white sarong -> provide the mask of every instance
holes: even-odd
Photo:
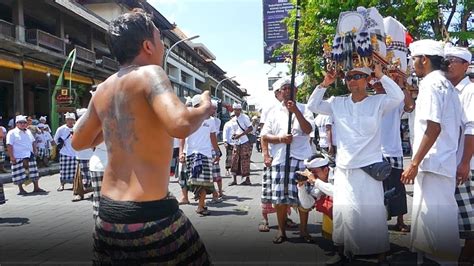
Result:
[[[452,261],[456,262],[460,252],[460,241],[458,223],[458,207],[454,196],[456,184],[454,178],[429,172],[419,172],[415,179],[413,200],[411,238],[410,246],[412,250],[426,253],[433,259],[440,263]]]
[[[389,241],[388,228],[386,220],[386,210],[384,204],[384,196],[383,185],[381,181],[377,181],[360,169],[344,169],[337,167],[334,176],[333,218],[333,240],[336,245],[344,245],[344,252],[346,256],[359,255],[380,254],[389,250]]]

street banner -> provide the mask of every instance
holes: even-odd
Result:
[[[289,13],[294,7],[290,0],[263,0],[263,17],[264,39],[264,63],[278,63],[285,62],[286,58],[291,55],[285,54],[276,56],[272,55],[275,50],[286,44],[290,44],[292,42],[289,38],[287,28],[283,21],[283,20],[289,16]]]

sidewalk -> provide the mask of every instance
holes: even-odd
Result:
[[[59,163],[50,163],[50,165],[51,166],[38,168],[39,175],[42,177],[43,176],[53,175],[59,173]],[[12,183],[11,169],[9,167],[5,169],[7,169],[8,173],[4,173],[0,174],[0,183],[5,184]]]

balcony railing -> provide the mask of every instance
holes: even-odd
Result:
[[[95,65],[95,52],[92,51],[81,46],[75,45],[74,46],[75,50],[76,48],[76,54],[77,58],[85,62]]]
[[[14,25],[6,21],[2,20],[0,20],[0,35],[6,36],[14,38],[15,36],[15,34]]]
[[[118,70],[119,66],[118,62],[112,59],[105,56],[102,57],[102,62],[101,64],[103,68],[106,68],[114,71]]]
[[[52,50],[53,50],[64,55],[65,53],[65,45],[64,40],[58,37],[43,31],[36,29],[28,29],[27,32],[26,41],[33,44]]]

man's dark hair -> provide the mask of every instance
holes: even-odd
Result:
[[[425,55],[431,62],[431,63],[433,70],[440,70],[446,72],[448,71],[448,69],[450,62],[442,57],[441,56],[429,55]]]
[[[141,9],[134,9],[132,12],[123,14],[117,18],[110,22],[107,34],[107,41],[110,51],[116,58],[121,65],[132,61],[139,53],[143,43],[146,40],[154,41],[154,24],[151,15],[146,13]]]

